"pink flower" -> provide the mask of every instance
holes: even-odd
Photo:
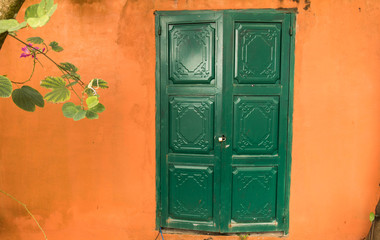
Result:
[[[36,54],[37,50],[40,50],[40,48],[38,47],[33,47],[31,43],[29,43],[28,46],[23,47],[22,50],[23,52],[20,56],[20,58],[23,57],[25,58],[31,56],[34,58]],[[43,53],[45,50],[45,48],[43,48],[42,51]],[[38,49],[36,50],[34,49]]]

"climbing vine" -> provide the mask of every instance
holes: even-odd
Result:
[[[30,76],[27,79],[21,80],[8,79],[7,75],[0,75],[0,98],[7,98],[12,97],[13,102],[20,108],[26,111],[34,112],[37,107],[44,108],[45,102],[56,103],[64,103],[62,107],[63,115],[76,121],[86,118],[89,119],[97,119],[100,113],[105,110],[104,105],[99,102],[99,89],[104,89],[108,88],[107,82],[99,78],[95,78],[87,82],[83,80],[78,72],[78,68],[73,64],[69,62],[56,63],[48,54],[52,52],[61,52],[65,49],[55,41],[47,42],[42,38],[37,36],[28,38],[25,41],[17,37],[17,32],[28,27],[35,28],[44,26],[49,20],[57,8],[57,4],[54,4],[54,0],[41,0],[41,2],[30,6],[26,9],[25,14],[24,21],[20,23],[14,19],[0,20],[0,33],[8,33],[8,36],[22,44],[20,58],[33,58],[33,64]],[[51,90],[43,97],[40,92],[27,84],[32,81],[36,66],[41,65],[40,57],[46,58],[51,63],[57,67],[61,73],[59,76],[48,76],[40,81],[40,87]],[[35,222],[47,240],[46,234],[34,216],[25,205],[10,194],[0,189],[0,193],[5,195],[12,199],[25,208],[25,209]],[[72,99],[72,93],[79,101],[79,105],[69,101]]]
[[[56,63],[49,55],[50,52],[60,52],[64,50],[55,40],[48,43],[40,37],[30,37],[25,41],[17,37],[17,32],[22,29],[28,27],[36,28],[44,26],[48,21],[57,8],[57,4],[54,4],[54,0],[41,0],[41,2],[28,7],[25,12],[24,22],[20,23],[14,19],[0,20],[0,33],[8,32],[8,36],[22,44],[21,53],[20,58],[33,58],[33,63],[32,70],[28,79],[21,81],[10,80],[6,75],[0,75],[0,97],[5,98],[12,97],[13,102],[20,108],[26,111],[34,112],[37,107],[44,108],[45,102],[54,103],[64,103],[62,107],[63,115],[76,121],[86,118],[89,119],[99,119],[99,114],[105,110],[105,106],[100,101],[99,89],[105,89],[109,87],[107,82],[99,78],[95,78],[87,82],[83,80],[81,76],[78,72],[78,68],[73,64],[69,62]],[[40,57],[44,57],[59,69],[62,75],[56,76],[49,76],[40,81],[40,86],[47,89],[52,90],[44,96],[37,90],[26,84],[32,80],[35,71],[36,65],[43,65],[40,61]],[[72,93],[79,101],[79,105],[69,101],[72,97]]]

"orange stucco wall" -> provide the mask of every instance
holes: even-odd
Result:
[[[283,0],[83,0],[58,0],[59,8],[45,28],[24,30],[18,37],[40,36],[48,40],[57,40],[66,50],[52,55],[58,62],[69,61],[77,65],[83,78],[87,80],[97,77],[107,80],[112,88],[103,92],[101,101],[108,107],[98,120],[84,120],[75,122],[62,116],[60,106],[49,104],[33,113],[25,112],[14,106],[11,99],[0,99],[0,188],[10,193],[26,204],[35,215],[51,240],[119,240],[123,239],[152,240],[156,237],[155,224],[155,57],[154,10],[274,8],[298,8],[295,60],[293,156],[290,208],[290,233],[288,240],[358,240],[365,236],[369,229],[368,212],[373,211],[379,197],[380,163],[380,0],[313,0],[309,1]],[[23,208],[5,196],[0,194],[0,240],[43,240],[43,236]],[[21,45],[8,37],[0,54],[0,73],[16,81],[25,81],[31,70],[31,59],[20,59]],[[58,73],[51,64],[43,60],[44,68],[39,67],[31,85],[37,87],[43,77]],[[205,236],[165,235],[165,239],[205,239]],[[213,237],[213,239],[239,239],[233,237]],[[271,239],[275,238],[252,237],[248,239]],[[24,7],[36,1],[26,1]]]

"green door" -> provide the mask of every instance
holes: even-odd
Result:
[[[271,10],[227,10],[225,11],[204,11],[158,12],[156,20],[157,34],[157,191],[158,195],[157,208],[157,223],[158,227],[220,232],[239,232],[288,231],[288,206],[289,192],[291,116],[291,74],[293,66],[291,62],[293,14]]]

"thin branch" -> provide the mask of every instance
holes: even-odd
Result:
[[[35,57],[35,58],[37,61],[41,66],[42,67],[44,68],[43,64]]]
[[[80,86],[84,89],[85,84],[84,83],[84,82],[80,80],[80,79],[73,75],[68,71],[64,69],[59,65],[52,59],[50,57],[40,50],[31,46],[30,46],[25,42],[18,38],[13,35],[10,34],[9,36],[13,37],[13,38],[22,43],[26,46],[33,49],[41,54],[42,54],[53,63],[55,64],[60,71],[64,74],[66,73],[67,74],[76,79],[76,81],[80,83]],[[70,86],[71,89],[79,99],[81,102],[82,104],[83,102],[83,100],[74,89],[73,86]],[[71,83],[69,79],[65,78],[68,82],[69,84]],[[37,61],[39,62],[38,58]],[[41,62],[40,64],[42,65]],[[46,47],[46,44],[45,45]]]
[[[0,189],[0,192],[12,199],[22,206],[24,207],[27,212],[33,219],[36,223],[39,228],[43,234],[46,240],[47,240],[47,237],[44,231],[34,216],[29,210],[26,205],[27,204],[25,204],[21,202],[17,199],[8,193]]]
[[[42,43],[45,45],[46,53],[50,50],[49,49],[48,47],[45,43],[45,42]]]
[[[32,77],[34,73],[36,62],[36,58],[32,59],[34,60],[33,63],[33,67],[32,72],[28,80],[24,81],[25,82],[21,82],[11,81],[11,82],[15,84],[23,84],[31,80]]]
[[[60,69],[61,69],[65,72],[71,76],[77,81],[78,81],[83,88],[84,88],[85,85],[83,81],[80,80],[80,79],[73,75],[68,71],[64,69],[52,59],[50,57],[40,50],[36,48],[32,47],[30,48],[32,48],[36,51],[42,54],[53,63]],[[27,46],[28,46],[28,44],[20,39],[10,34],[9,36],[10,36],[20,42]]]
[[[83,99],[81,98],[80,97],[76,91],[74,90],[73,86],[70,86],[71,89],[79,99],[82,103]],[[70,80],[67,78],[63,78],[67,80],[66,81],[70,84],[71,84]],[[59,69],[64,75],[63,69],[59,68]]]

